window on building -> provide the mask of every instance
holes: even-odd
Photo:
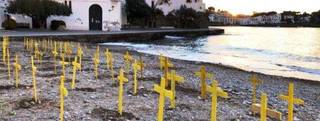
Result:
[[[72,4],[71,0],[69,2],[69,7],[71,11],[72,9]]]
[[[66,0],[64,1],[65,5],[67,5],[67,1]]]
[[[191,0],[186,0],[187,3],[191,3],[193,1]]]
[[[152,1],[151,7],[154,8],[155,4],[155,3],[156,2]]]

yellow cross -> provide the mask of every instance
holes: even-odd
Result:
[[[256,75],[253,75],[250,80],[250,81],[252,85],[252,102],[253,104],[256,103],[256,90],[258,85],[262,83],[262,81],[258,79]]]
[[[62,52],[62,54],[60,54],[62,59],[62,61],[60,61],[60,63],[62,66],[63,77],[64,75],[65,77],[65,66],[69,64],[70,63],[65,61],[65,56]]]
[[[303,100],[298,98],[294,98],[294,84],[295,83],[291,82],[290,81],[288,91],[288,95],[286,96],[284,95],[280,95],[279,99],[280,98],[282,100],[284,100],[288,102],[288,116],[287,120],[289,121],[293,121],[293,116],[294,104],[303,105],[304,103],[304,101]]]
[[[220,97],[225,98],[229,98],[228,93],[223,91],[219,86],[218,88],[218,83],[217,81],[213,81],[212,86],[207,86],[209,92],[211,93],[212,97],[211,113],[211,117],[210,121],[216,121],[217,105],[217,98]]]
[[[133,59],[133,58],[127,50],[124,56],[125,65],[125,69],[126,73],[129,73],[130,65],[132,64],[130,64]]]
[[[32,71],[33,85],[33,93],[34,101],[37,102],[38,102],[37,91],[36,78],[36,74],[37,68],[34,64],[34,60],[32,55],[31,57]]]
[[[39,61],[38,62],[42,63],[42,59],[43,53],[41,52],[40,51],[38,46],[41,46],[37,43],[36,42],[35,49],[35,54],[34,52],[35,56],[34,54],[35,58]]]
[[[169,69],[169,68],[174,66],[172,65],[174,64],[170,63],[169,58],[165,57],[164,56],[164,60],[162,64],[163,64],[163,66],[164,70],[163,68],[164,73],[164,77],[166,81],[166,87],[168,87],[169,83],[168,77]]]
[[[118,111],[120,115],[122,115],[123,105],[123,87],[124,83],[128,82],[128,79],[124,77],[124,73],[123,69],[120,69],[119,75],[118,77],[119,85],[119,89],[118,104]]]
[[[8,47],[6,53],[7,51],[7,63],[8,73],[8,77],[10,81],[11,78],[11,71],[10,58],[10,54],[9,49]]]
[[[3,59],[3,63],[6,64],[6,58],[7,54],[6,50],[7,50],[9,44],[8,39],[10,38],[6,37],[3,37],[2,50],[3,54],[2,55]]]
[[[106,60],[107,69],[110,70],[110,63],[109,58],[110,60],[109,54],[110,56],[109,51],[109,49],[107,47],[105,50],[105,54],[104,52]]]
[[[111,71],[111,75],[113,82],[115,80],[114,76],[114,72],[113,61],[113,55],[110,51],[108,58],[109,56],[109,62]]]
[[[254,114],[259,113],[260,113],[260,121],[267,121],[267,116],[272,117],[270,118],[276,119],[281,121],[282,119],[282,113],[278,111],[270,109],[269,109],[267,105],[268,105],[267,100],[268,100],[267,98],[267,94],[263,93],[262,93],[261,97],[261,101],[260,103],[262,104],[259,104],[255,103],[251,105],[251,110]]]
[[[268,110],[267,105],[268,105],[267,100],[267,94],[263,93],[262,92],[261,98],[261,102],[260,117],[260,121],[267,121],[267,108]]]
[[[207,72],[205,66],[201,66],[199,71],[194,74],[199,77],[200,77],[201,83],[200,81],[201,89],[201,97],[202,99],[206,99],[207,95],[206,96],[207,88],[206,79],[212,80],[214,76],[214,75]]]
[[[65,98],[68,94],[68,91],[65,87],[64,83],[65,79],[65,76],[62,75],[61,77],[59,90],[60,92],[60,113],[59,118],[60,116],[60,121],[63,121],[64,119],[64,96]]]
[[[141,65],[139,65],[139,64],[136,59],[133,64],[133,70],[134,74],[133,72],[134,84],[134,89],[133,94],[136,95],[137,94],[138,82],[137,75],[138,71],[142,70],[141,69]]]
[[[141,55],[139,58],[138,64],[140,65],[141,69],[141,73],[140,77],[142,78],[143,76],[144,66],[145,68],[144,60],[143,62]]]
[[[163,77],[161,79],[160,86],[155,84],[154,87],[154,91],[158,92],[160,94],[159,97],[158,112],[157,121],[163,121],[164,110],[165,102],[165,98],[167,97],[171,100],[175,99],[174,98],[173,92],[169,90],[166,90],[166,89],[165,85],[166,81]]]
[[[97,49],[95,54],[94,55],[93,62],[94,60],[94,64],[95,76],[97,80],[98,78],[98,68],[100,61],[100,55],[99,46],[97,46]]]
[[[15,63],[14,64],[15,70],[16,84],[15,86],[18,88],[19,84],[19,79],[20,81],[19,76],[19,72],[21,69],[21,65],[19,63],[18,59],[18,55],[15,55]]]
[[[75,84],[76,76],[76,72],[79,68],[80,70],[81,65],[80,67],[80,63],[76,62],[78,61],[77,58],[76,56],[74,62],[72,62],[73,68],[73,75],[71,87],[73,89],[75,89]]]
[[[173,65],[168,59],[166,62],[166,58],[169,59],[166,57],[164,57],[161,53],[159,57],[160,65],[160,70],[164,70],[162,69],[167,68],[164,66],[168,66],[166,67],[168,68],[173,67]]]
[[[57,67],[56,62],[56,58],[58,55],[56,42],[55,40],[54,44],[54,48],[52,52],[54,61],[54,73],[57,74],[56,67]]]
[[[72,52],[73,54],[72,48],[69,42],[68,41],[67,46],[66,50],[67,48],[66,53],[68,56],[69,63],[71,60],[70,59]]]
[[[168,80],[170,80],[171,84],[171,90],[173,93],[173,97],[175,97],[170,100],[171,102],[170,108],[174,108],[176,107],[175,102],[176,93],[175,89],[176,85],[176,82],[181,83],[185,82],[184,81],[184,78],[176,74],[175,70],[171,70],[171,73],[168,74]]]
[[[78,43],[77,55],[79,58],[79,60],[80,68],[78,69],[82,70],[82,61],[83,51],[81,47],[80,43]]]

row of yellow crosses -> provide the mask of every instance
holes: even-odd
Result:
[[[31,57],[31,62],[33,86],[33,97],[35,102],[39,101],[37,94],[36,76],[37,68],[35,65],[34,58],[38,60],[38,63],[42,63],[42,57],[44,54],[40,49],[41,47],[44,51],[48,51],[51,53],[54,60],[54,73],[56,74],[57,58],[60,52],[60,61],[59,63],[62,67],[62,72],[59,89],[60,91],[60,121],[64,121],[64,99],[69,93],[64,85],[65,77],[65,66],[71,63],[73,66],[73,73],[71,85],[71,89],[75,89],[76,72],[81,70],[82,57],[84,52],[80,44],[78,44],[76,56],[73,62],[70,61],[70,56],[73,54],[72,49],[72,44],[65,42],[59,42],[48,40],[37,41],[29,38],[24,38],[24,45],[27,50],[35,54]],[[170,98],[170,108],[175,108],[176,106],[175,102],[176,94],[175,87],[176,83],[184,83],[184,78],[176,74],[175,70],[169,70],[174,66],[167,57],[161,55],[159,56],[160,64],[160,68],[163,72],[163,77],[161,77],[160,85],[154,84],[154,91],[159,93],[159,99],[157,120],[162,121],[163,119],[165,103],[165,98]],[[215,121],[217,112],[217,97],[229,98],[228,93],[218,86],[218,81],[215,80],[213,74],[207,72],[205,66],[201,66],[199,71],[194,74],[200,78],[200,95],[202,99],[207,99],[207,92],[211,93],[211,98],[212,102],[211,106],[211,121]],[[144,63],[141,58],[137,60],[132,57],[128,51],[124,54],[125,70],[120,69],[117,79],[119,82],[118,111],[120,115],[122,115],[123,107],[123,84],[129,81],[125,76],[125,72],[129,73],[131,65],[133,70],[133,78],[134,88],[133,94],[137,96],[138,84],[138,80],[137,75],[139,71],[143,77]],[[252,103],[251,110],[255,113],[260,113],[260,117],[261,121],[267,121],[267,116],[281,120],[282,114],[276,110],[272,110],[267,107],[267,94],[262,93],[261,98],[261,104],[256,103],[256,88],[262,82],[254,75],[251,79],[253,90]],[[288,102],[288,121],[293,121],[293,112],[294,104],[304,104],[304,101],[300,99],[294,98],[294,86],[292,82],[290,82],[287,96],[281,94],[279,98]],[[10,80],[10,63],[9,40],[8,36],[3,38],[2,49],[3,63],[8,65],[8,76]],[[111,71],[112,80],[115,80],[113,65],[113,55],[107,48],[104,53],[106,60],[107,69]],[[96,51],[93,57],[95,78],[98,78],[98,70],[100,62],[100,49],[98,45]],[[15,60],[14,64],[15,70],[14,72],[16,88],[19,86],[19,72],[21,69],[21,65],[19,64],[18,55],[15,55]],[[212,80],[212,84],[208,85],[206,80]],[[66,54],[69,58],[69,62],[65,61]],[[168,89],[170,83],[170,90]]]

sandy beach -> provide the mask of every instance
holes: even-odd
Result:
[[[123,54],[127,51],[127,48],[119,46],[100,46],[100,55],[99,76],[97,80],[94,75],[94,65],[92,59],[97,45],[89,43],[81,43],[88,47],[84,51],[84,56],[82,62],[82,72],[77,72],[76,89],[71,90],[70,86],[72,77],[72,65],[68,65],[66,71],[66,86],[69,91],[69,95],[65,99],[65,121],[122,121],[133,120],[152,121],[156,120],[159,94],[153,91],[153,84],[159,84],[162,73],[159,68],[159,56],[144,54],[129,50],[133,57],[137,59],[141,56],[146,65],[142,78],[139,78],[139,88],[138,95],[133,95],[133,85],[132,72],[125,75],[130,81],[124,85],[124,114],[120,118],[117,112],[118,92],[118,81],[113,81],[109,71],[106,66],[106,60],[104,54],[104,49],[109,48],[114,55],[114,68],[117,76],[120,68],[124,68]],[[173,121],[210,121],[211,101],[210,95],[206,100],[200,99],[200,79],[194,73],[199,70],[201,65],[205,65],[208,71],[215,74],[215,79],[219,81],[219,86],[229,94],[230,99],[218,98],[218,109],[217,118],[221,121],[255,121],[259,120],[259,115],[253,115],[250,109],[252,93],[252,88],[249,79],[254,73],[215,64],[170,59],[174,65],[173,69],[180,75],[184,77],[185,82],[176,86],[176,109],[169,109],[170,102],[167,98],[166,102],[164,120]],[[58,74],[54,74],[54,64],[51,52],[46,52],[42,63],[35,63],[38,69],[36,79],[37,79],[38,93],[41,104],[36,104],[32,102],[32,81],[30,59],[31,54],[24,49],[23,41],[10,41],[11,63],[14,64],[14,53],[19,54],[22,67],[20,75],[21,79],[21,84],[18,89],[14,85],[13,74],[8,81],[7,70],[7,66],[0,62],[0,70],[1,74],[0,81],[0,121],[28,121],[32,120],[41,121],[49,121],[59,120],[59,88],[61,72],[61,65],[58,65]],[[259,101],[261,92],[268,93],[268,107],[282,112],[284,121],[287,116],[287,102],[280,100],[278,96],[281,94],[287,95],[289,81],[293,81],[295,85],[295,97],[303,99],[306,103],[303,105],[295,105],[294,110],[294,119],[302,121],[320,121],[320,82],[266,75],[257,73],[257,77],[264,82],[257,89]],[[71,59],[73,61],[74,53]]]

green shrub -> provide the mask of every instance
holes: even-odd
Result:
[[[2,27],[6,29],[7,30],[12,30],[16,28],[17,24],[15,20],[11,19],[9,19],[5,20],[2,24]]]
[[[66,23],[64,21],[58,20],[54,20],[52,21],[51,22],[51,27],[50,25],[51,30],[57,30],[62,27],[66,27]]]

